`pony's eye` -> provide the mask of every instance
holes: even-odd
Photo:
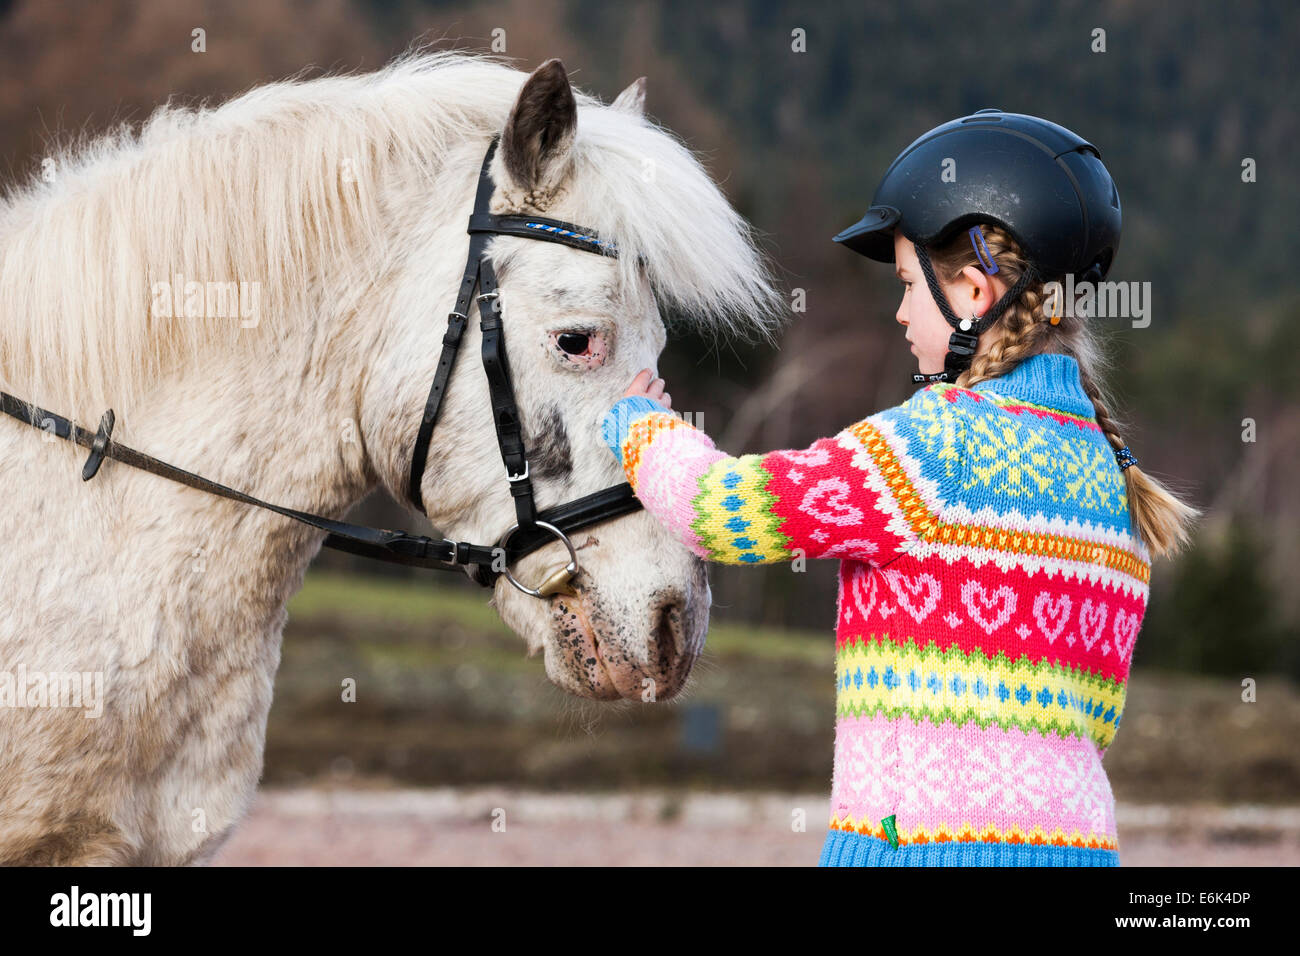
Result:
[[[608,357],[611,344],[611,332],[593,328],[581,328],[575,329],[555,330],[548,333],[548,350],[554,360],[558,362],[560,367],[570,371],[590,370],[603,366]]]
[[[558,335],[556,340],[561,349],[570,355],[580,355],[586,352],[589,346],[589,336],[583,333],[565,332]]]

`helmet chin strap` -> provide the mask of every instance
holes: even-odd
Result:
[[[968,369],[978,349],[979,336],[992,325],[1034,280],[1037,272],[1031,263],[1020,278],[982,317],[975,315],[965,319],[958,318],[939,284],[926,249],[921,244],[914,244],[919,263],[933,298],[947,322],[953,329],[944,363],[944,370],[937,373],[913,373],[912,383],[955,382],[962,372]],[[995,263],[991,269],[985,265],[985,271],[991,274],[998,270]]]

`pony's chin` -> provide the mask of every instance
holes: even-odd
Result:
[[[557,688],[580,698],[603,701],[629,700],[650,703],[670,700],[682,690],[703,648],[711,597],[702,562],[688,568],[687,587],[649,584],[640,603],[634,597],[611,601],[582,573],[573,580],[577,594],[556,594],[544,601],[511,593],[509,584],[500,579],[492,602],[507,625],[526,638],[530,658],[541,652],[548,678]]]
[[[602,641],[594,624],[584,593],[580,590],[578,596],[556,595],[550,601],[552,632],[544,644],[546,671],[551,681],[563,690],[581,697],[599,700],[614,700],[637,697],[640,693],[641,675],[635,665],[611,666],[603,653]]]

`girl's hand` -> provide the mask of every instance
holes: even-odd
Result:
[[[664,391],[665,383],[662,378],[655,378],[652,369],[646,368],[639,372],[629,387],[625,392],[623,397],[634,396],[643,396],[659,402],[671,410],[671,399],[669,394]]]

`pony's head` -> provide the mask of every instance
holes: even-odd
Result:
[[[625,476],[601,439],[599,422],[641,368],[656,366],[670,324],[679,322],[732,338],[771,334],[780,320],[780,306],[749,230],[687,148],[644,116],[641,80],[608,105],[573,90],[558,60],[528,76],[482,55],[415,53],[375,73],[264,85],[216,109],[161,108],[137,135],[128,129],[54,158],[53,182],[37,181],[0,204],[0,290],[7,319],[0,326],[0,387],[93,425],[108,406],[120,417],[115,436],[279,504],[340,515],[377,481],[404,501],[420,425],[465,266],[468,222],[485,151],[496,136],[491,213],[519,212],[582,224],[618,246],[617,258],[502,234],[485,250],[499,281],[505,351],[539,512],[622,482]],[[563,689],[591,698],[669,697],[680,689],[703,642],[711,598],[704,568],[676,533],[639,511],[572,534],[580,565],[575,594],[543,600],[516,591],[503,574],[495,582],[494,606],[534,651],[544,650],[548,675]],[[516,520],[482,366],[477,308],[472,308],[427,454],[420,494],[430,520],[447,538],[494,545]],[[220,571],[231,581],[299,574],[311,552],[309,534],[270,514],[187,494],[174,505],[167,546],[149,553],[165,575],[191,546],[181,511],[222,541]],[[102,479],[90,492],[117,521],[147,523],[156,504],[156,480],[111,469],[130,499]],[[558,540],[514,563],[518,580],[534,587],[569,558]],[[259,290],[248,316],[213,306],[211,285]],[[62,493],[92,503],[70,466],[50,471]],[[282,581],[258,590],[276,598],[289,587]]]
[[[732,336],[755,332],[768,337],[779,320],[776,296],[749,230],[687,148],[644,116],[645,80],[637,80],[609,106],[573,91],[561,62],[551,59],[529,76],[479,62],[484,77],[513,88],[496,115],[442,151],[437,199],[416,170],[383,186],[393,248],[403,250],[383,282],[393,291],[378,325],[389,330],[362,404],[362,427],[381,479],[402,500],[415,436],[461,277],[478,168],[492,135],[501,137],[492,164],[492,213],[529,213],[580,224],[618,246],[618,257],[594,255],[559,244],[496,235],[486,250],[498,278],[507,357],[538,509],[545,509],[624,481],[624,474],[600,437],[600,421],[641,368],[654,367],[667,339],[666,318]],[[545,655],[547,675],[560,687],[583,697],[665,699],[679,691],[703,645],[712,598],[704,566],[674,532],[644,510],[572,534],[580,565],[575,594],[539,599],[514,590],[504,575],[497,577],[493,602],[505,622]],[[479,356],[481,337],[474,309],[444,398],[420,489],[431,522],[450,538],[493,544],[516,521]],[[519,580],[534,586],[568,559],[558,541],[518,561],[511,569]]]

